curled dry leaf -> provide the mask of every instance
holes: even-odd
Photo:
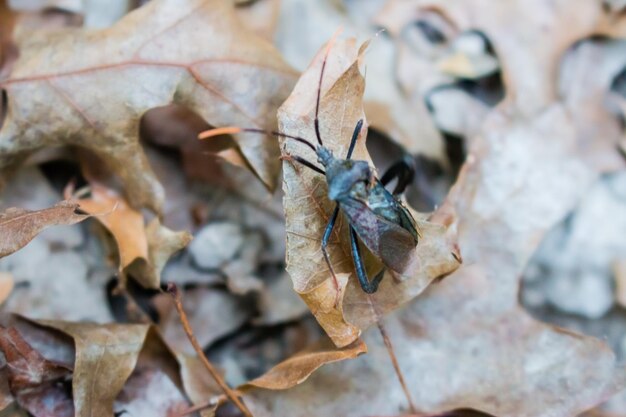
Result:
[[[0,304],[4,303],[4,301],[8,298],[12,291],[15,285],[15,282],[12,274],[7,272],[0,272]]]
[[[431,286],[407,308],[398,311],[384,322],[414,402],[425,412],[435,413],[453,409],[469,407],[499,416],[539,416],[548,410],[555,415],[576,415],[598,403],[623,386],[626,376],[609,347],[599,340],[543,324],[531,318],[518,304],[519,277],[543,234],[561,220],[575,205],[597,174],[584,165],[576,150],[578,145],[571,120],[556,106],[529,125],[526,119],[508,118],[511,108],[491,115],[490,122],[472,142],[472,152],[447,202],[459,213],[459,240],[465,264],[439,284]],[[368,347],[368,355],[322,368],[301,385],[286,391],[253,390],[248,392],[246,399],[256,417],[280,415],[289,410],[290,416],[323,415],[361,416],[366,415],[396,415],[406,411],[407,404],[380,335],[373,328],[363,335]],[[548,146],[544,137],[552,138]],[[498,182],[484,180],[496,177]]]
[[[160,284],[160,274],[170,256],[186,246],[191,240],[191,235],[187,232],[175,232],[161,225],[158,219],[154,219],[145,227],[143,215],[138,211],[129,206],[125,199],[118,195],[113,191],[95,183],[91,188],[91,198],[77,200],[83,209],[87,212],[95,216],[111,233],[117,245],[120,262],[120,270],[130,273],[146,288],[158,288]]]
[[[458,267],[460,257],[455,241],[454,217],[438,216],[446,221],[428,221],[425,215],[414,213],[422,235],[414,253],[416,270],[406,271],[398,278],[387,273],[376,294],[369,296],[362,291],[357,282],[350,253],[347,222],[341,217],[329,244],[329,253],[340,284],[339,302],[335,303],[337,296],[333,281],[321,251],[321,238],[335,205],[328,199],[325,178],[304,167],[285,160],[284,165],[284,204],[287,232],[287,268],[296,290],[307,304],[326,332],[337,346],[346,346],[357,339],[362,329],[377,320],[378,315],[391,311],[416,296],[434,280],[448,274]],[[338,157],[346,154],[351,136],[358,119],[364,118],[362,100],[365,84],[358,67],[360,58],[367,44],[357,50],[354,39],[334,44],[329,56],[324,76],[320,106],[320,130],[324,144]],[[301,78],[289,98],[279,110],[279,126],[282,133],[304,137],[315,143],[313,121],[320,70],[324,54],[322,50]],[[283,142],[283,155],[297,155],[315,161],[315,155],[306,147],[288,140]],[[370,161],[363,138],[356,145],[354,159]]]
[[[367,347],[361,339],[358,339],[351,344],[338,349],[329,338],[324,338],[319,342],[312,346],[298,353],[274,367],[262,376],[247,383],[241,388],[253,387],[276,390],[287,389],[304,382],[310,375],[322,366],[326,364],[355,358],[367,352]]]
[[[11,392],[20,406],[24,408],[36,417],[74,417],[74,407],[71,399],[62,383],[70,381],[71,369],[46,359],[25,340],[17,329],[0,327],[0,347],[6,360],[8,373],[8,381]]]
[[[84,220],[90,216],[82,210],[77,203],[69,201],[62,201],[56,205],[46,209],[34,211],[17,208],[10,208],[0,213],[0,258],[8,255],[18,250],[27,244],[46,227],[54,225],[71,225]]]
[[[479,0],[472,2],[443,2],[425,1],[405,2],[414,10],[424,7],[447,15],[460,30],[471,28],[495,33],[496,51],[523,52],[517,56],[503,55],[502,67],[507,84],[509,99],[488,114],[481,125],[472,127],[474,133],[468,142],[469,154],[456,184],[439,213],[444,215],[446,206],[458,214],[459,241],[465,264],[442,282],[429,287],[422,296],[386,320],[385,325],[414,402],[427,414],[468,407],[499,416],[514,416],[577,415],[599,403],[626,385],[626,374],[605,342],[534,321],[518,304],[519,279],[545,233],[561,221],[575,207],[605,167],[589,158],[605,145],[615,143],[615,135],[604,129],[601,135],[593,135],[594,117],[580,117],[568,107],[580,95],[567,90],[556,99],[554,79],[547,80],[558,57],[577,39],[572,35],[585,36],[598,20],[598,4],[586,3],[577,11],[567,2],[553,2],[552,6],[567,8],[553,20],[573,30],[543,26],[544,33],[554,31],[561,36],[544,37],[538,55],[518,66],[520,60],[538,44],[525,38],[527,19],[518,19],[522,14],[536,17],[540,2],[489,3],[497,17],[460,9],[485,10]],[[408,406],[388,357],[387,349],[377,332],[370,330],[364,336],[369,354],[355,360],[332,364],[320,370],[299,386],[286,391],[250,390],[245,398],[257,417],[281,414],[286,409],[293,416],[334,414],[345,416],[403,414]],[[534,73],[546,78],[539,81],[542,87],[525,88]],[[585,94],[599,95],[601,87],[585,88]],[[595,98],[584,111],[599,112]],[[498,40],[512,44],[498,46]],[[564,19],[565,12],[576,14]]]
[[[212,125],[241,125],[271,129],[274,124],[274,111],[287,95],[295,80],[294,74],[271,45],[244,28],[235,15],[232,4],[219,0],[194,0],[181,3],[176,0],[156,0],[130,13],[110,28],[102,30],[70,30],[55,32],[30,32],[27,40],[20,37],[20,55],[8,77],[0,81],[0,86],[8,95],[7,115],[0,133],[0,170],[7,171],[14,167],[29,154],[43,147],[69,145],[86,147],[102,158],[125,184],[128,197],[133,206],[145,206],[158,210],[162,207],[163,193],[139,144],[139,125],[142,115],[149,109],[175,102],[189,107]],[[237,137],[238,145],[254,172],[270,189],[274,187],[279,169],[276,139],[252,134]]]
[[[74,341],[76,352],[74,367],[72,388],[76,417],[99,416],[112,415],[114,401],[134,369],[148,333],[150,326],[137,324],[113,324],[101,325],[86,323],[75,323],[56,321],[38,320],[36,323],[62,332],[70,336]]]

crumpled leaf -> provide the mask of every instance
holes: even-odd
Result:
[[[518,304],[519,277],[544,232],[565,217],[598,174],[584,164],[582,156],[576,154],[578,144],[572,122],[560,106],[556,105],[533,121],[512,117],[510,108],[491,115],[478,136],[473,138],[470,156],[447,202],[459,213],[459,240],[465,264],[439,284],[431,286],[420,297],[384,322],[414,402],[426,413],[469,407],[499,416],[538,416],[548,410],[555,415],[575,415],[600,402],[626,383],[625,371],[617,365],[615,355],[602,341],[534,321]],[[368,356],[323,367],[301,385],[286,391],[251,390],[246,398],[255,416],[281,415],[287,409],[291,416],[317,414],[351,416],[400,414],[406,410],[407,404],[388,356],[386,347],[376,330],[372,329],[363,335],[368,347]],[[499,181],[484,181],[497,176]]]
[[[112,415],[114,401],[134,369],[150,328],[148,325],[136,324],[111,324],[101,325],[86,323],[74,323],[57,321],[37,320],[38,324],[58,330],[73,338],[76,350],[76,356],[74,367],[72,390],[76,413],[76,417],[101,416]]]
[[[113,236],[117,245],[120,261],[120,270],[130,273],[146,288],[159,288],[161,271],[171,255],[185,247],[193,239],[187,231],[175,232],[161,225],[158,219],[154,219],[145,227],[142,213],[130,207],[124,199],[113,191],[97,184],[91,185],[91,197],[78,200],[79,204],[87,212],[96,216],[98,220]]]
[[[18,250],[27,244],[46,227],[54,225],[71,225],[82,221],[91,216],[83,211],[77,203],[69,201],[62,201],[54,206],[46,209],[33,211],[17,208],[10,208],[0,213],[0,258],[8,255]]]
[[[444,216],[443,221],[429,221],[426,215],[414,213],[422,235],[414,255],[417,260],[417,271],[407,271],[399,281],[388,273],[375,294],[369,296],[362,291],[357,282],[349,247],[348,231],[345,219],[341,216],[329,245],[329,252],[340,286],[339,303],[335,303],[337,295],[330,273],[321,251],[321,237],[335,205],[328,199],[325,178],[304,167],[284,161],[284,204],[287,232],[287,268],[296,290],[307,304],[326,332],[337,346],[345,346],[357,339],[362,329],[377,320],[378,316],[394,309],[417,295],[434,280],[448,274],[458,267],[460,258],[455,241],[455,230],[451,226],[454,216]],[[363,118],[362,97],[365,86],[357,65],[365,46],[357,51],[354,39],[333,45],[327,64],[320,107],[320,130],[325,145],[336,155],[345,155],[357,119]],[[319,72],[324,54],[322,50],[301,78],[290,97],[279,110],[279,126],[282,133],[299,136],[315,141],[313,122]],[[299,155],[310,160],[317,159],[309,149],[289,141],[282,141],[284,155]],[[354,159],[370,161],[362,138],[355,148]]]
[[[276,107],[283,101],[295,80],[293,72],[270,45],[246,30],[238,21],[230,3],[219,0],[195,0],[181,3],[176,0],[157,0],[129,14],[112,27],[100,31],[74,30],[51,33],[30,32],[27,40],[20,38],[20,58],[16,61],[9,78],[0,81],[0,87],[8,93],[8,112],[0,134],[0,167],[4,172],[15,166],[32,152],[46,146],[75,145],[86,147],[104,160],[125,184],[128,197],[134,207],[146,206],[159,211],[164,194],[149,166],[138,141],[140,117],[149,109],[175,102],[189,107],[212,125],[242,125],[272,129]],[[279,167],[275,138],[250,134],[237,137],[240,149],[255,173],[270,189],[274,188]],[[40,98],[34,105],[33,97]]]
[[[60,364],[48,360],[26,342],[17,329],[0,327],[0,347],[6,359],[8,372],[8,380],[11,392],[15,397],[18,403],[36,417],[74,417],[74,408],[72,400],[63,387],[63,383],[70,380],[71,370]]]
[[[177,232],[169,229],[161,224],[158,218],[154,218],[146,227],[145,232],[148,244],[148,256],[135,259],[129,266],[129,273],[145,286],[155,288],[159,286],[161,273],[167,262],[172,255],[186,247],[193,238],[191,234],[186,231],[181,231]]]
[[[329,338],[323,338],[321,341],[289,358],[273,368],[263,375],[245,384],[242,388],[253,387],[276,390],[288,389],[305,381],[309,376],[323,365],[348,359],[353,359],[367,352],[367,346],[360,338],[351,344],[338,349]]]
[[[509,99],[488,114],[468,141],[468,155],[458,180],[441,211],[448,207],[458,214],[457,226],[464,265],[439,284],[431,286],[405,309],[396,312],[384,322],[413,401],[426,414],[468,407],[499,416],[578,415],[626,386],[626,373],[608,346],[599,340],[535,321],[518,304],[519,279],[545,233],[557,224],[578,204],[600,173],[616,165],[594,162],[617,138],[609,129],[596,136],[590,133],[597,118],[577,114],[570,103],[601,94],[600,85],[582,86],[583,96],[570,85],[556,99],[554,79],[541,87],[525,88],[535,72],[546,77],[560,54],[576,40],[571,34],[582,36],[598,21],[597,4],[586,3],[575,11],[568,2],[553,2],[554,22],[572,27],[572,31],[543,25],[541,51],[520,69],[518,60],[533,50],[540,41],[532,42],[522,34],[529,33],[523,11],[538,19],[539,2],[488,3],[495,15],[473,12],[486,9],[487,2],[405,2],[411,11],[434,10],[447,16],[459,30],[499,28],[500,33],[492,38],[511,43],[494,47],[498,51],[523,51],[520,56],[504,57],[501,68],[516,74],[505,73]],[[305,383],[286,391],[252,390],[245,397],[256,417],[279,415],[287,409],[291,416],[328,414],[349,416],[405,414],[408,405],[388,356],[387,348],[375,329],[364,334],[369,354],[355,360],[328,365],[311,376]],[[590,100],[588,107],[577,110],[597,115],[599,100]],[[544,36],[555,31],[560,36]],[[502,22],[498,13],[506,15]]]
[[[8,298],[12,291],[14,287],[15,283],[12,274],[5,272],[0,272],[0,304],[4,303],[4,301]]]

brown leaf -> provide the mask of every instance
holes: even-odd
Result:
[[[70,30],[54,33],[33,33],[19,45],[20,55],[8,79],[0,80],[0,87],[8,92],[8,113],[0,134],[3,150],[0,156],[0,167],[6,172],[30,153],[45,146],[76,145],[86,147],[102,158],[122,180],[133,206],[146,206],[159,210],[162,204],[163,193],[148,164],[138,140],[140,118],[149,109],[174,102],[188,106],[212,125],[244,125],[271,129],[274,124],[274,112],[293,85],[295,75],[270,45],[242,27],[229,3],[221,0],[193,0],[180,4],[174,0],[158,0],[132,12],[107,30]],[[274,138],[251,134],[237,136],[237,143],[256,175],[270,188],[274,188],[279,167]],[[32,101],[34,91],[41,99],[35,108]]]
[[[76,417],[112,415],[114,401],[134,369],[150,327],[146,325],[134,324],[111,324],[101,325],[86,323],[74,323],[57,321],[37,320],[38,324],[58,330],[72,337],[76,348],[72,389],[76,413]]]
[[[175,232],[161,225],[158,219],[154,219],[145,227],[142,213],[129,206],[125,199],[118,195],[113,191],[95,183],[91,188],[91,197],[78,200],[82,208],[87,212],[96,216],[97,220],[105,226],[113,236],[117,245],[120,261],[120,270],[128,272],[146,288],[158,288],[160,284],[160,275],[165,264],[172,254],[185,247],[191,240],[191,235],[187,232]]]
[[[175,232],[160,224],[159,219],[154,219],[145,227],[145,232],[148,243],[148,258],[136,258],[129,266],[129,273],[139,281],[144,287],[151,288],[157,288],[160,283],[161,273],[166,263],[172,255],[187,246],[192,239],[192,235],[185,231]]]
[[[279,364],[260,377],[253,380],[244,385],[243,388],[248,387],[254,387],[273,390],[282,390],[290,388],[303,382],[314,372],[325,364],[341,361],[348,359],[353,359],[367,352],[367,347],[363,341],[359,339],[349,345],[338,349],[330,339],[325,338],[318,343],[298,353]]]
[[[0,304],[5,302],[4,301],[8,298],[11,293],[13,289],[15,284],[14,280],[13,275],[7,272],[0,272]]]
[[[599,340],[541,323],[530,317],[518,304],[519,278],[546,231],[562,220],[584,195],[599,173],[585,163],[587,144],[578,138],[577,123],[558,101],[529,118],[510,102],[491,112],[477,135],[471,139],[469,154],[461,174],[441,212],[449,205],[458,215],[459,241],[465,264],[442,282],[431,286],[407,308],[394,314],[385,324],[414,402],[425,412],[433,413],[469,407],[495,415],[538,416],[549,410],[555,415],[576,415],[600,402],[625,385],[626,374],[607,345]],[[314,414],[351,416],[400,414],[406,409],[406,402],[382,340],[375,330],[363,335],[370,354],[353,361],[345,361],[322,368],[301,385],[285,392],[253,391],[246,399],[255,416],[280,415],[286,409],[293,416]]]
[[[69,201],[62,201],[54,206],[46,209],[33,211],[17,208],[9,208],[0,214],[0,258],[8,255],[18,250],[27,244],[46,227],[54,225],[71,225],[82,221],[90,216],[82,211],[77,203]]]
[[[0,348],[4,354],[8,365],[8,379],[11,392],[15,397],[20,405],[36,417],[70,417],[74,415],[74,409],[71,397],[67,395],[64,388],[61,384],[68,381],[71,374],[71,370],[59,364],[49,361],[27,343],[16,329],[0,327]]]
[[[322,326],[337,346],[345,346],[357,339],[362,329],[377,320],[377,316],[392,310],[416,296],[434,280],[451,272],[459,266],[454,227],[450,227],[451,221],[445,224],[427,221],[425,214],[413,213],[423,235],[414,253],[418,270],[403,273],[400,281],[389,274],[384,278],[377,293],[369,297],[360,288],[354,274],[354,268],[349,248],[348,230],[345,220],[341,216],[329,245],[329,252],[335,270],[338,274],[341,288],[340,303],[335,305],[336,291],[320,248],[322,234],[334,207],[333,203],[328,199],[325,178],[312,171],[285,160],[284,167],[284,203],[287,227],[287,268],[296,290],[307,304]],[[358,68],[358,62],[365,45],[358,52],[353,39],[334,45],[329,56],[324,76],[323,93],[320,105],[320,130],[325,145],[336,155],[345,155],[357,119],[363,118],[362,97],[365,85]],[[319,73],[324,52],[322,51],[303,75],[290,97],[279,110],[279,124],[281,132],[314,140],[313,118]],[[314,155],[304,147],[289,141],[283,141],[283,154],[298,155],[314,161]],[[353,158],[370,161],[364,141],[359,140]]]

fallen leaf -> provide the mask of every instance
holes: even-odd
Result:
[[[138,140],[140,118],[149,109],[175,102],[189,107],[212,125],[236,124],[272,129],[276,107],[283,101],[295,80],[293,71],[284,64],[273,47],[248,31],[239,23],[229,2],[218,0],[193,0],[181,6],[176,0],[157,0],[133,11],[107,30],[69,30],[55,33],[33,32],[19,44],[20,54],[9,77],[0,81],[0,86],[8,95],[8,112],[0,133],[0,141],[3,145],[0,164],[3,171],[9,170],[34,151],[47,146],[74,145],[86,147],[104,160],[124,183],[128,198],[135,207],[147,206],[158,211],[162,207],[163,192],[147,162]],[[237,143],[255,173],[270,189],[274,187],[279,169],[278,152],[274,138],[251,134],[237,136]],[[33,90],[42,99],[33,112]],[[51,60],[50,50],[57,51]]]
[[[626,385],[626,374],[609,347],[602,341],[533,320],[518,303],[519,279],[546,232],[563,220],[585,195],[607,165],[592,162],[597,150],[615,141],[615,135],[591,136],[594,121],[571,110],[569,103],[585,96],[569,97],[566,91],[557,97],[553,70],[561,53],[593,29],[602,16],[598,4],[585,4],[585,8],[573,10],[569,2],[552,3],[553,26],[546,26],[546,13],[536,14],[544,2],[484,3],[478,2],[404,2],[413,11],[433,10],[449,19],[460,31],[474,29],[484,31],[496,42],[495,49],[508,51],[500,58],[507,86],[507,100],[488,113],[468,142],[468,155],[460,176],[440,213],[448,206],[459,216],[456,222],[464,265],[384,321],[413,401],[425,413],[444,413],[451,409],[470,408],[498,416],[577,415],[607,399]],[[288,410],[290,416],[321,415],[363,416],[406,414],[408,404],[379,333],[371,329],[364,334],[369,355],[323,367],[302,384],[286,391],[250,390],[245,398],[256,417],[279,415]],[[543,29],[528,32],[529,19],[541,17],[534,23]],[[526,33],[542,33],[542,40],[530,41]],[[579,112],[598,111],[595,100],[590,108],[577,107]],[[584,94],[599,95],[601,88],[596,85]],[[488,9],[490,13],[472,13]],[[530,76],[538,72],[540,80]]]
[[[74,403],[76,411],[75,417],[112,415],[114,401],[134,369],[150,327],[146,325],[134,324],[109,324],[103,325],[42,320],[37,320],[36,323],[62,332],[73,338],[76,349],[76,357],[74,366],[72,390]]]
[[[186,247],[192,239],[192,235],[185,231],[175,232],[162,225],[158,219],[154,219],[145,227],[145,232],[148,243],[148,258],[143,257],[137,258],[129,265],[128,269],[129,273],[147,288],[157,288],[161,281],[161,273],[167,262],[173,254]]]
[[[329,338],[325,338],[318,343],[294,355],[273,368],[263,375],[245,384],[242,388],[253,387],[275,390],[282,390],[290,388],[303,382],[314,372],[325,364],[341,361],[348,359],[353,359],[367,352],[367,347],[363,341],[359,339],[347,346],[338,349]]]
[[[172,254],[185,247],[191,240],[191,235],[186,232],[175,232],[161,225],[158,219],[154,219],[145,227],[142,213],[134,209],[120,196],[113,191],[95,183],[90,188],[91,194],[89,198],[78,199],[78,202],[85,211],[94,215],[99,222],[111,233],[117,245],[120,263],[120,270],[130,274],[146,288],[159,288],[161,271]]]
[[[69,383],[71,370],[61,365],[49,361],[27,343],[16,329],[0,327],[0,348],[4,354],[8,365],[8,380],[11,392],[15,397],[18,403],[36,417],[69,417],[74,416],[74,408],[71,398],[65,390],[63,383]]]
[[[187,394],[195,405],[206,404],[214,400],[214,404],[206,408],[201,414],[202,417],[213,417],[219,403],[218,398],[224,395],[222,390],[209,373],[196,355],[191,356],[180,352],[177,356],[180,367],[181,378]]]
[[[327,266],[321,251],[321,237],[334,206],[327,196],[325,178],[304,167],[284,161],[284,203],[287,232],[287,269],[294,284],[294,288],[301,296],[335,344],[340,347],[348,345],[358,338],[361,330],[377,320],[379,315],[389,312],[416,296],[434,280],[451,272],[459,266],[454,227],[450,227],[451,220],[444,224],[428,221],[426,215],[414,213],[422,235],[415,252],[417,271],[405,272],[399,281],[388,273],[375,294],[369,296],[362,291],[355,278],[345,219],[341,216],[329,244],[330,257],[340,282],[341,293],[338,297]],[[358,52],[354,40],[338,42],[331,50],[324,75],[320,108],[320,130],[324,144],[336,155],[345,155],[356,121],[364,117],[361,101],[364,89],[364,80],[358,69],[358,63],[364,47]],[[320,67],[325,53],[321,51],[301,78],[290,97],[279,110],[279,126],[282,133],[304,137],[314,142],[313,118]],[[314,160],[312,153],[302,146],[289,141],[282,141],[284,155],[297,155]],[[371,161],[366,150],[364,140],[359,140],[356,146],[354,159]]]
[[[12,274],[5,272],[0,272],[0,304],[4,302],[9,296],[14,288],[15,282]]]
[[[437,285],[432,285],[406,308],[396,312],[384,322],[414,402],[419,405],[420,411],[433,413],[469,407],[498,416],[538,416],[548,410],[555,415],[575,415],[595,405],[623,386],[626,378],[612,351],[601,341],[537,322],[518,305],[519,276],[546,231],[572,209],[597,174],[584,165],[576,150],[578,145],[572,123],[558,105],[542,114],[529,125],[527,120],[507,117],[510,109],[490,115],[490,121],[472,141],[472,151],[448,200],[458,214],[459,241],[465,264]],[[387,349],[376,329],[364,334],[369,354],[355,360],[331,364],[319,370],[301,385],[286,391],[255,390],[247,393],[246,400],[255,416],[281,415],[286,409],[293,416],[330,413],[343,416],[392,415],[406,411],[407,404],[388,356]],[[498,183],[483,179],[499,177]],[[549,147],[543,138],[552,137]]]
[[[82,210],[77,203],[69,201],[63,201],[54,206],[46,209],[33,211],[17,208],[10,208],[0,213],[0,258],[8,255],[18,250],[27,244],[46,227],[56,225],[70,225],[83,221],[90,216]]]
[[[115,405],[115,409],[116,413],[122,413],[132,416],[175,417],[179,416],[185,412],[190,406],[189,402],[168,377],[168,376],[157,368],[148,368],[133,372],[129,378],[117,399]]]

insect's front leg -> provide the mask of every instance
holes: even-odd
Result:
[[[320,168],[316,166],[311,162],[302,157],[291,155],[285,155],[280,158],[282,160],[295,161],[307,167],[320,174],[325,175],[325,171]]]
[[[337,204],[329,221],[325,229],[322,239],[321,249],[332,276],[335,288],[337,291],[337,297],[335,301],[335,305],[337,304],[339,297],[339,283],[336,276],[328,253],[327,248],[328,243],[336,222],[339,212],[339,205]]]
[[[350,226],[351,249],[357,275],[361,288],[368,294],[372,294],[376,292],[380,282],[384,276],[385,268],[384,268],[376,275],[372,281],[368,280],[367,274],[360,251],[357,234],[354,228]]]
[[[413,159],[409,155],[405,155],[402,159],[393,164],[383,175],[380,180],[384,187],[394,179],[398,177],[398,181],[393,191],[394,195],[402,194],[406,188],[413,180],[415,173],[415,167]]]

